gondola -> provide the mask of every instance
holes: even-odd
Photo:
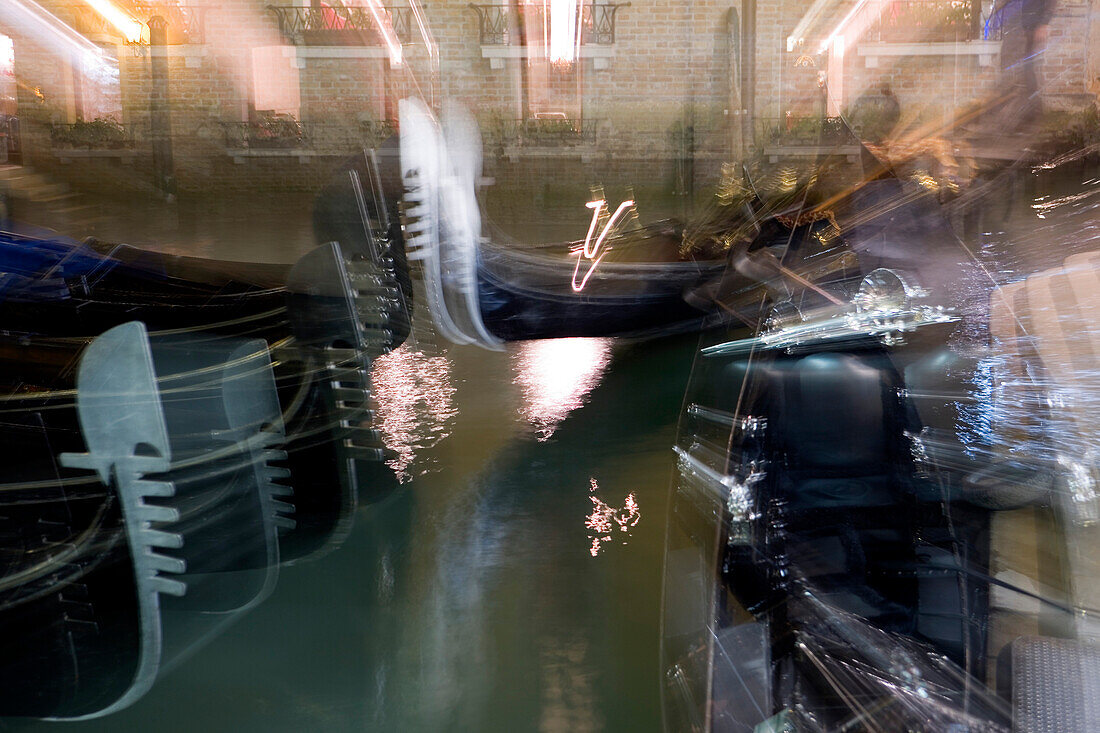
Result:
[[[481,139],[475,121],[457,104],[445,103],[440,123],[422,103],[409,99],[402,101],[400,143],[406,242],[409,260],[421,263],[429,307],[437,332],[455,344],[474,343],[497,350],[505,342],[536,338],[619,335],[641,337],[699,330],[712,311],[691,302],[690,293],[721,275],[726,265],[725,257],[668,256],[683,246],[685,225],[672,221],[621,228],[623,206],[612,212],[590,203],[593,218],[586,240],[560,243],[513,242],[481,236],[483,218],[475,191],[481,175]]]
[[[929,182],[863,150],[866,174],[852,185],[819,195],[812,171],[789,196],[753,201],[745,223],[730,220],[724,261],[681,280],[669,265],[606,271],[602,289],[577,288],[569,262],[484,242],[473,189],[478,147],[472,123],[452,111],[439,129],[424,109],[405,107],[404,177],[411,182],[411,255],[423,260],[435,322],[454,341],[498,348],[506,340],[559,336],[656,334],[685,327],[703,330],[681,418],[665,555],[661,658],[665,731],[980,730],[984,731],[1091,730],[1099,728],[1100,600],[1096,593],[1099,500],[1095,491],[1094,336],[1100,263],[1094,251],[1070,256],[1063,265],[1008,285],[957,239]]]
[[[407,284],[396,275],[380,201],[359,220],[358,236],[323,243],[292,265],[258,265],[182,257],[90,240],[79,243],[40,229],[1,232],[0,348],[0,452],[7,467],[0,505],[0,628],[4,629],[0,715],[73,720],[107,715],[136,702],[167,669],[272,593],[280,565],[319,557],[338,547],[349,534],[359,502],[379,500],[385,492],[360,477],[388,455],[371,423],[369,372],[372,360],[402,342],[409,332]],[[339,185],[354,187],[360,182],[348,176]]]
[[[972,730],[999,731],[1090,730],[1096,727],[1097,620],[1095,494],[1080,489],[1092,474],[1090,430],[1069,405],[1036,416],[1043,402],[1068,389],[1086,402],[1090,368],[1080,368],[1080,353],[1088,352],[1098,269],[1094,253],[1072,257],[1062,266],[1006,287],[956,239],[930,192],[891,173],[869,179],[830,204],[831,220],[817,218],[821,208],[809,207],[766,222],[734,270],[759,282],[754,308],[730,291],[714,293],[746,317],[703,335],[681,419],[665,561],[662,661],[666,731]],[[1052,294],[1060,287],[1077,294],[1069,300]]]

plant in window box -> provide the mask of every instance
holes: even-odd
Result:
[[[780,125],[766,126],[763,132],[764,139],[771,144],[786,146],[839,145],[849,140],[849,134],[841,118],[798,117],[800,118],[788,118]]]
[[[969,2],[956,2],[913,2],[902,5],[896,10],[889,10],[883,20],[882,40],[905,42],[926,42],[949,41],[968,37],[971,19],[971,11]]]
[[[490,110],[479,115],[478,121],[482,136],[482,143],[487,156],[502,155],[504,145],[509,141],[512,126],[499,110]]]
[[[51,141],[56,147],[96,149],[120,149],[128,146],[132,141],[125,127],[113,118],[98,117],[90,121],[79,120],[71,125],[52,125],[50,129]]]
[[[788,145],[813,145],[818,143],[822,132],[822,120],[817,117],[802,117],[790,121],[785,130],[780,129],[780,143]]]
[[[365,146],[369,148],[376,148],[380,146],[383,141],[395,134],[396,128],[392,120],[377,120],[368,118],[359,120],[360,136],[362,141]]]
[[[563,118],[533,118],[524,121],[524,136],[529,143],[538,144],[559,143],[570,141],[577,136],[578,131],[575,121]]]
[[[249,142],[251,146],[267,148],[294,148],[301,147],[304,141],[304,133],[301,123],[291,115],[283,113],[265,113],[257,116],[256,120],[251,126]]]

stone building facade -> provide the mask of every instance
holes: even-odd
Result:
[[[584,3],[572,60],[556,58],[546,36],[550,21],[542,0],[489,0],[473,7],[464,0],[425,0],[416,8],[396,2],[387,10],[363,0],[284,0],[274,9],[264,0],[199,0],[113,1],[137,26],[119,28],[80,0],[38,0],[47,21],[37,25],[0,11],[0,33],[11,40],[23,163],[78,185],[129,190],[169,186],[183,191],[316,189],[343,157],[392,133],[399,98],[417,94],[437,106],[444,97],[458,98],[480,118],[489,154],[506,160],[571,159],[607,166],[623,160],[710,162],[737,159],[767,146],[777,130],[844,111],[864,94],[889,86],[905,112],[939,120],[996,92],[1002,36],[990,24],[993,3],[967,0],[642,0]],[[1042,65],[1043,91],[1050,104],[1073,109],[1092,103],[1100,70],[1094,0],[1060,0]],[[170,182],[149,179],[156,156],[170,156]],[[165,37],[150,36],[155,16],[166,19]]]

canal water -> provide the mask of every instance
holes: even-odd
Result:
[[[498,354],[471,347],[448,348],[420,328],[418,338],[376,363],[374,375],[379,427],[397,455],[387,469],[365,479],[392,490],[382,502],[360,506],[347,542],[323,558],[283,567],[273,596],[179,665],[133,707],[103,720],[65,725],[65,731],[335,731],[654,731],[660,729],[660,605],[662,558],[675,426],[698,339],[692,336],[637,343],[592,339],[519,343]],[[98,236],[185,253],[233,259],[291,261],[311,246],[308,203],[301,196],[260,194],[241,201],[182,201],[172,207],[111,210],[105,201],[93,226]],[[1050,242],[1069,241],[1073,217],[1092,207],[1096,181],[1075,174],[1069,186],[1055,183],[1015,193],[1016,204],[979,221],[974,246],[994,241],[1001,252],[1028,237],[1045,239],[1018,250],[1062,260]],[[563,235],[573,213],[563,213],[540,230],[537,216],[505,219],[500,225],[536,239]],[[574,223],[581,237],[588,218],[581,191]],[[1066,212],[1063,224],[1051,223],[1059,206]],[[58,724],[37,723],[27,729],[56,729]],[[1006,262],[1029,272],[1034,262]],[[1068,200],[1062,190],[1089,195]]]
[[[675,426],[697,339],[693,337],[636,343],[602,339],[571,339],[513,344],[501,353],[446,345],[436,339],[422,314],[412,341],[376,363],[373,378],[380,430],[397,455],[386,469],[368,478],[372,495],[392,490],[382,502],[360,506],[350,537],[326,557],[282,568],[273,596],[157,681],[153,689],[132,707],[102,720],[64,724],[66,731],[488,731],[652,731],[660,729],[658,649],[663,545]],[[291,262],[312,246],[309,202],[299,194],[259,194],[235,200],[182,200],[171,206],[98,201],[90,218],[49,218],[53,225],[75,238],[88,234],[178,253],[243,260]],[[541,225],[505,216],[500,223],[537,241],[564,236],[572,217],[579,237],[588,225],[587,191],[578,188],[575,212],[561,202]],[[61,724],[34,723],[28,729],[51,730]]]
[[[283,568],[273,596],[162,679],[135,706],[101,721],[65,725],[72,731],[552,731],[643,731],[659,729],[659,610],[662,551],[674,427],[691,361],[693,338],[632,345],[581,339],[519,344],[504,352],[403,348],[386,359],[377,382],[381,426],[401,455],[395,465],[404,483],[382,504],[360,507],[353,532],[343,546],[321,559]]]

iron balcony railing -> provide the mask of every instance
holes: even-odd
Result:
[[[51,144],[54,149],[116,150],[132,150],[141,142],[148,139],[149,125],[145,122],[122,124],[110,119],[98,118],[90,121],[80,121],[68,124],[53,124],[49,126]]]
[[[598,120],[588,118],[577,120],[558,118],[527,118],[529,119],[509,120],[504,122],[501,129],[501,142],[507,147],[566,147],[586,145],[595,145],[597,136]]]
[[[542,28],[545,12],[542,5],[516,4],[512,5],[469,4],[478,16],[480,40],[480,45],[519,45],[526,26]],[[585,3],[582,7],[580,43],[584,45],[610,45],[615,43],[616,14],[622,7],[627,7],[631,3],[609,4]]]
[[[976,0],[894,0],[884,4],[879,18],[868,30],[865,40],[874,42],[903,43],[916,43],[970,41],[987,39],[994,40],[1001,38],[1000,26],[984,28],[981,16],[981,3]]]
[[[275,15],[282,34],[296,45],[344,45],[379,46],[385,44],[373,12],[368,7],[321,7],[267,6],[268,11]],[[413,36],[413,17],[410,7],[385,7],[381,8],[398,39],[403,43],[408,43]]]
[[[141,40],[134,45],[146,45],[149,39],[149,20],[159,16],[167,21],[167,41],[169,45],[200,44],[205,43],[204,32],[206,8],[185,6],[152,2],[133,2],[123,5],[124,11],[143,25]],[[121,37],[122,33],[100,13],[86,5],[73,6],[69,8],[77,31],[87,36],[100,36]]]
[[[845,144],[853,144],[857,142],[847,124],[839,117],[806,116],[802,117],[768,118],[758,118],[757,123],[761,132],[761,141],[768,146],[827,146]]]
[[[150,19],[158,16],[164,18],[168,24],[168,44],[204,44],[204,25],[206,8],[142,2],[134,2],[129,5],[135,15],[144,23],[148,25]]]
[[[363,122],[355,124],[315,123],[303,122],[287,117],[276,117],[270,119],[248,122],[226,121],[221,123],[226,149],[231,150],[296,150],[324,154],[344,154],[352,151],[376,147],[396,130],[393,122]]]

